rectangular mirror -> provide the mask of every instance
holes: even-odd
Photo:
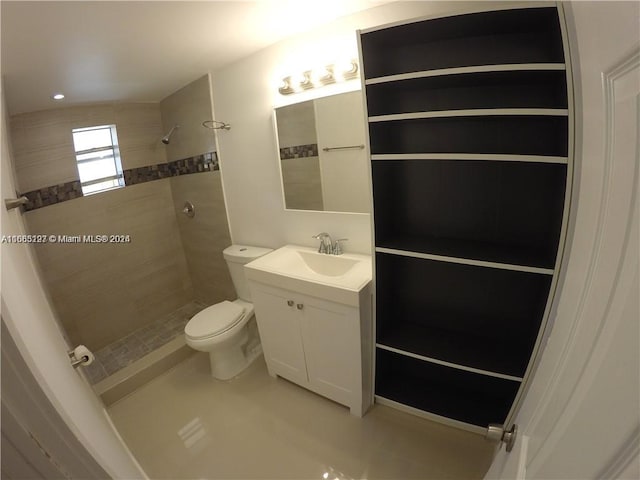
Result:
[[[367,168],[365,125],[362,94],[359,90],[293,104],[275,109],[275,118],[282,187],[286,209],[363,213],[369,213],[371,207],[369,179]]]

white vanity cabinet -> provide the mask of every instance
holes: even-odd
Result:
[[[371,403],[371,346],[370,291],[368,286],[359,293],[363,300],[359,306],[347,305],[322,299],[316,297],[250,280],[249,282],[265,358],[270,376],[280,376],[339,403],[348,406],[353,415],[362,416]]]

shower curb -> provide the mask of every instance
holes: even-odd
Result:
[[[196,352],[186,345],[184,335],[180,335],[171,341],[131,364],[93,385],[94,392],[102,399],[105,406],[110,406],[131,393],[143,385],[172,368]]]

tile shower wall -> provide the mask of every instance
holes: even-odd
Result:
[[[192,280],[196,300],[208,304],[212,304],[225,300],[234,300],[236,296],[227,266],[222,254],[223,249],[231,244],[221,184],[220,170],[201,174],[175,177],[170,180],[176,216],[189,272]],[[192,219],[182,213],[185,201],[190,201],[195,207],[195,215]]]
[[[171,141],[166,147],[167,161],[173,161],[190,157],[207,152],[216,151],[214,131],[203,127],[202,122],[213,119],[209,80],[209,75],[204,75],[165,98],[160,103],[163,129],[167,133],[174,125],[179,125],[171,137]]]
[[[236,294],[222,252],[231,242],[224,200],[220,172],[215,165],[217,170],[194,175],[183,175],[170,178],[175,213],[196,300],[207,304],[236,299]],[[215,137],[216,133],[223,135],[231,132],[208,129],[202,126],[202,122],[213,119],[211,107],[209,77],[205,75],[164,99],[160,104],[164,131],[168,131],[173,125],[180,125],[171,138],[171,142],[167,147],[167,158],[170,164],[216,149]],[[190,218],[181,213],[187,200],[195,206],[195,216]]]
[[[27,227],[34,234],[72,235],[130,234],[131,243],[111,244],[62,243],[37,244],[33,245],[54,306],[71,342],[86,344],[89,348],[97,350],[193,300],[193,289],[179,233],[168,178],[66,201],[28,212],[24,216]],[[29,191],[78,180],[71,134],[71,128],[116,123],[124,170],[166,163],[166,153],[160,139],[163,134],[159,104],[116,104],[66,108],[18,115],[11,118],[11,131],[19,191]]]
[[[135,103],[131,104],[115,104],[62,108],[16,115],[11,117],[10,122],[18,191],[27,192],[78,180],[71,129],[99,125],[116,124],[117,128],[123,169],[128,169],[167,162],[165,149],[159,138],[163,137],[160,113],[158,104]]]
[[[30,233],[63,236],[115,234],[129,235],[130,242],[114,244],[62,243],[34,244],[34,249],[55,308],[71,342],[84,344],[96,351],[143,328],[195,299],[208,304],[236,297],[221,251],[231,243],[215,149],[215,134],[201,125],[203,121],[212,119],[208,75],[167,97],[161,104],[125,104],[76,107],[16,115],[11,120],[12,136],[15,146],[16,171],[19,192],[33,192],[34,210],[26,211],[24,218]],[[72,128],[116,123],[126,187],[83,197],[76,197],[74,187],[78,180],[71,133]],[[197,205],[197,216],[188,222],[181,212],[185,197]],[[162,120],[180,126],[167,147],[159,141],[170,127],[165,129]]]
[[[164,179],[101,193],[53,205],[25,213],[25,219],[31,234],[73,235],[124,234],[130,236],[130,243],[99,244],[77,243],[56,243],[34,244],[43,275],[57,312],[72,343],[85,343],[89,348],[97,350],[189,302],[193,297],[193,291],[174,212],[169,180]]]

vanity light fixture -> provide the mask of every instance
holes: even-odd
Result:
[[[291,94],[295,91],[292,87],[292,80],[291,76],[287,76],[282,79],[280,86],[278,90],[280,94],[285,95]]]
[[[312,80],[312,72],[313,71],[309,70],[302,73],[302,77],[299,83],[300,87],[304,90],[310,89],[314,87],[314,84]]]
[[[351,60],[348,64],[342,66],[340,73],[345,80],[352,79],[357,77],[359,68],[358,64],[355,60]]]
[[[326,65],[317,75],[317,80],[320,84],[325,85],[337,82],[334,75],[334,65]]]
[[[287,95],[317,87],[331,84],[340,81],[353,79],[358,77],[359,67],[356,60],[351,60],[343,64],[331,64],[317,70],[309,70],[302,72],[299,76],[291,75],[282,78],[278,91],[283,95]]]

